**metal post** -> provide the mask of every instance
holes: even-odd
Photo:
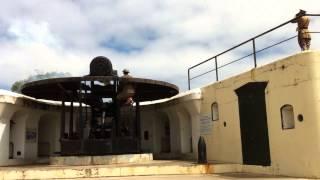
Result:
[[[71,96],[70,112],[70,116],[69,129],[69,140],[72,136],[73,138],[73,96]]]
[[[83,137],[83,126],[84,128],[83,123],[84,125],[83,120],[82,105],[82,81],[80,81],[79,94],[79,117],[77,129],[78,129],[79,137],[81,140]]]
[[[120,100],[117,99],[117,96],[119,88],[118,85],[119,87],[119,81],[117,77],[116,77],[114,82],[114,86],[115,96],[113,97],[113,101],[115,104],[116,110],[115,108],[114,114],[115,112],[115,117],[113,121],[113,125],[115,129],[115,132],[111,134],[115,135],[115,137],[119,137],[120,136],[119,125],[120,120],[121,116],[121,107]]]
[[[188,90],[190,90],[190,69],[188,69]]]
[[[253,50],[254,64],[255,69],[257,67],[256,56],[256,50],[255,43],[255,39],[252,39],[253,46]]]
[[[115,133],[114,131],[115,137],[118,137],[120,133],[119,134],[119,129],[118,125],[119,127],[120,115],[121,117],[120,111],[121,107],[120,103],[116,98],[115,100],[115,108],[116,106],[115,115],[116,113],[114,120],[112,121],[114,121],[113,125],[114,123]]]
[[[216,77],[216,81],[218,81],[219,80],[218,75],[218,68],[217,59],[217,55],[215,58],[215,65]]]
[[[91,113],[90,126],[90,130],[94,129],[92,128],[96,126],[95,117],[94,119],[95,115],[94,106],[93,108],[94,104],[93,106],[91,104],[90,109]],[[92,81],[90,81],[90,87],[91,95],[93,94],[94,82]]]
[[[62,99],[61,114],[61,122],[60,129],[61,127],[60,132],[60,139],[63,139],[64,138],[65,130],[65,96],[63,93],[62,98],[64,99]]]
[[[136,136],[138,140],[138,150],[140,153],[141,149],[141,137],[140,139],[141,135],[140,122],[140,104],[138,99],[136,102]]]
[[[85,100],[85,121],[84,125],[87,125],[88,121],[88,105],[87,105]],[[85,95],[84,95],[86,101],[87,94],[87,88],[85,90]],[[87,82],[86,80],[85,83],[85,87],[87,87]]]

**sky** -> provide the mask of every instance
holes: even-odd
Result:
[[[56,0],[52,1],[32,0],[25,1],[11,0],[0,2],[0,89],[9,89],[15,81],[23,79],[38,72],[49,72],[53,71],[70,73],[74,76],[82,76],[88,74],[90,61],[97,56],[106,56],[112,61],[114,69],[118,69],[119,75],[124,68],[130,69],[131,75],[135,77],[146,78],[170,82],[178,86],[181,92],[187,90],[187,68],[202,61],[292,18],[301,9],[307,10],[308,13],[320,14],[320,5],[319,0],[225,0],[221,1],[213,0],[75,0]],[[258,66],[300,51],[295,39],[282,44],[258,55]],[[295,24],[290,24],[285,27],[256,41],[257,49],[262,48],[295,35]],[[252,68],[252,57],[248,57],[242,61],[221,69],[219,75],[222,79]],[[219,58],[219,65],[229,62],[249,53],[252,51],[252,44],[247,44]],[[198,87],[215,80],[214,72],[201,78],[192,80],[192,88]],[[209,63],[191,72],[192,77],[211,68],[215,65]],[[320,17],[312,19],[311,30],[320,31]],[[320,35],[314,34],[311,47],[315,49],[320,48]]]

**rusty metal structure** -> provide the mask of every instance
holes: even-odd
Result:
[[[60,133],[61,151],[61,155],[98,155],[113,154],[136,153],[141,152],[140,133],[140,102],[167,98],[175,95],[179,92],[178,87],[170,83],[148,79],[136,78],[125,79],[118,76],[117,71],[113,69],[111,61],[104,57],[100,56],[93,59],[90,65],[90,74],[82,77],[76,77],[56,78],[36,81],[25,84],[22,89],[23,94],[36,98],[50,100],[61,101],[61,129]],[[124,105],[117,99],[117,95],[119,94],[124,83],[129,83],[136,89],[133,98],[135,105]]]

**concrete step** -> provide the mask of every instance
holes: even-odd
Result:
[[[26,166],[4,167],[0,167],[0,179],[6,180],[9,179],[45,179],[86,178],[110,177],[133,176],[161,175],[198,174],[202,174],[213,173],[213,165],[200,165],[192,162],[178,161],[153,161],[148,163],[131,163],[127,164],[107,165],[76,166],[64,166],[42,165]]]
[[[122,164],[102,165],[76,166],[39,165],[19,166],[4,167],[0,167],[0,180],[15,179],[62,179],[85,178],[97,178],[112,177],[135,176],[145,176],[168,175],[184,175],[207,174],[232,173],[253,173],[269,175],[280,175],[275,170],[270,167],[260,166],[253,166],[237,164],[213,164],[211,163],[203,165],[188,161],[168,160],[153,160],[153,161],[142,163],[132,163]]]

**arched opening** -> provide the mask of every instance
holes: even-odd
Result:
[[[293,106],[288,104],[284,105],[280,108],[281,113],[282,129],[294,129],[295,125],[294,119],[294,115]]]
[[[184,108],[180,113],[179,111],[180,125],[180,129],[181,137],[180,135],[181,141],[181,153],[189,153],[193,152],[192,141],[192,130],[191,119],[189,113]]]
[[[14,147],[13,138],[14,134],[13,136],[13,131],[15,126],[15,122],[12,120],[10,120],[10,127],[9,134],[10,132],[9,136],[9,140],[10,138],[9,143],[9,159],[13,159],[14,155]]]
[[[218,103],[217,102],[213,102],[211,105],[211,109],[212,121],[215,121],[219,119],[219,114]]]
[[[27,114],[20,111],[16,112],[15,112],[10,120],[9,129],[9,153],[8,155],[9,159],[24,158],[25,144],[25,133],[26,131],[25,126],[27,115]]]
[[[58,125],[57,126],[58,119],[59,118],[48,114],[40,117],[40,119],[38,123],[38,157],[47,157],[51,155],[55,152],[56,148],[55,147],[57,143],[56,140],[57,135],[59,134],[59,130],[57,129]]]

